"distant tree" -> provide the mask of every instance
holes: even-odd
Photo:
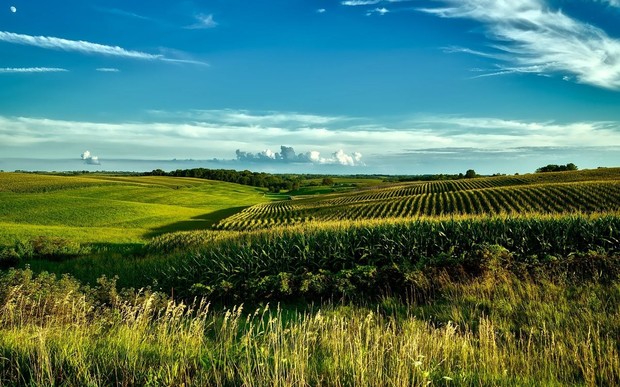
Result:
[[[578,170],[577,166],[573,163],[569,163],[565,165],[562,165],[550,164],[543,167],[538,168],[535,173],[557,172],[570,171],[574,171]]]
[[[578,170],[578,167],[573,163],[569,163],[566,165],[567,171],[574,171]]]
[[[465,178],[474,178],[478,175],[477,174],[474,169],[468,169],[465,174]]]
[[[330,186],[334,185],[334,180],[332,178],[326,177],[327,178],[323,178],[322,181],[321,185],[326,186]]]
[[[156,169],[151,172],[151,175],[156,176],[165,176],[166,174],[166,172],[161,169]]]

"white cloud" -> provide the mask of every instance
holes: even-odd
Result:
[[[418,117],[386,125],[369,120],[344,118],[335,120],[327,116],[322,119],[324,125],[300,126],[298,122],[275,119],[225,121],[230,112],[225,110],[219,115],[225,119],[204,118],[181,122],[175,118],[173,122],[162,121],[162,115],[155,122],[98,123],[25,117],[0,117],[0,142],[3,146],[3,156],[19,155],[21,149],[44,149],[48,152],[63,152],[67,147],[48,146],[57,143],[70,144],[92,144],[100,149],[106,148],[107,158],[122,157],[128,149],[157,149],[157,153],[130,151],[137,157],[178,157],[180,150],[188,153],[185,157],[231,159],[235,149],[265,150],[257,154],[263,159],[276,159],[275,152],[270,150],[273,144],[290,144],[298,148],[311,150],[301,154],[305,159],[317,164],[332,163],[361,165],[361,156],[354,153],[334,152],[334,149],[349,149],[364,154],[364,161],[370,165],[375,158],[400,153],[407,149],[467,148],[489,151],[496,149],[515,149],[525,147],[600,147],[620,146],[620,121],[546,122],[514,120],[489,117],[462,117],[452,116]],[[321,116],[308,115],[319,121]],[[218,117],[214,110],[210,112],[213,117]],[[273,114],[285,117],[288,113]],[[246,113],[251,117],[261,115]],[[121,149],[115,155],[113,149]]]
[[[373,5],[382,2],[382,0],[349,0],[345,1],[342,1],[341,4],[347,6],[356,6]]]
[[[346,0],[341,2],[342,5],[349,6],[361,6],[374,5],[382,3],[397,3],[415,1],[413,0]]]
[[[97,156],[93,156],[90,151],[86,150],[83,154],[82,152],[81,158],[86,164],[93,165],[99,165],[101,164],[98,157]]]
[[[16,13],[17,12],[17,8],[14,6],[12,6],[9,8],[12,13]]]
[[[514,0],[508,1],[486,0],[442,0],[447,6],[442,8],[422,9],[422,11],[446,18],[464,18],[476,20],[487,25],[488,36],[496,42],[492,47],[510,64],[500,69],[495,75],[518,72],[549,74],[557,73],[574,75],[577,82],[614,90],[620,90],[620,40],[612,38],[602,29],[570,17],[559,10],[554,10],[542,0]],[[609,4],[615,4],[619,0],[610,0]],[[484,54],[489,57],[495,54]]]
[[[370,16],[374,14],[378,14],[382,16],[390,12],[387,8],[383,7],[381,8],[377,8],[367,11],[366,16]]]
[[[120,70],[116,68],[97,68],[96,71],[103,72],[109,72],[113,73],[120,72]]]
[[[68,72],[68,70],[63,68],[57,68],[37,67],[33,67],[29,68],[0,68],[0,73],[38,73],[59,72]]]
[[[206,29],[215,28],[218,24],[214,19],[213,15],[211,14],[206,15],[204,14],[195,15],[196,23],[186,27],[184,28],[189,29]]]
[[[612,6],[616,7],[620,7],[620,0],[601,0],[599,1],[604,2]]]
[[[270,126],[294,126],[323,125],[345,120],[351,120],[347,117],[337,116],[330,116],[307,114],[295,112],[277,112],[273,111],[261,112],[252,112],[245,110],[223,109],[225,110],[194,110],[177,112],[157,111],[153,110],[149,112],[156,117],[180,119],[196,121],[205,121],[235,125]]]
[[[342,149],[332,153],[331,157],[321,157],[320,151],[314,150],[307,152],[297,154],[293,147],[283,145],[280,152],[274,152],[269,149],[256,154],[236,149],[236,156],[238,161],[260,163],[277,163],[281,164],[296,163],[310,163],[320,165],[362,166],[365,165],[362,161],[362,154],[358,152],[350,154],[345,153]]]
[[[157,20],[150,17],[145,16],[132,12],[126,11],[121,9],[113,8],[108,8],[94,7],[95,9],[99,11],[104,12],[111,14],[123,16],[136,19],[148,21],[157,22]]]
[[[326,9],[324,8],[320,8],[319,10],[318,8],[316,12],[319,13],[325,13],[326,11]]]
[[[53,37],[39,36],[33,36],[8,32],[0,31],[0,40],[9,43],[24,45],[34,46],[42,48],[66,51],[72,51],[90,54],[99,54],[109,56],[116,56],[137,59],[146,59],[148,60],[161,59],[162,55],[155,55],[137,51],[127,50],[117,46],[111,46],[83,41],[76,41]]]

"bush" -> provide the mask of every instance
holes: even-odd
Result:
[[[4,247],[0,247],[0,268],[6,268],[16,266],[20,263],[20,255],[16,252],[14,248]]]
[[[82,246],[78,243],[67,239],[41,236],[26,242],[22,241],[16,241],[14,247],[0,247],[0,267],[7,267],[16,266],[20,261],[24,260],[37,258],[50,259],[59,259],[78,256],[87,254],[92,250],[88,247]]]

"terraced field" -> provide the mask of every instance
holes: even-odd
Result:
[[[620,210],[620,168],[609,168],[589,171],[506,176],[448,181],[420,182],[382,186],[352,193],[328,195],[255,205],[219,222],[214,228],[226,230],[240,230],[257,229],[278,225],[294,224],[307,221],[330,221],[363,219],[477,215],[521,214],[528,213],[553,214],[602,212]]]

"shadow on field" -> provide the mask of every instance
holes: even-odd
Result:
[[[210,228],[215,224],[220,221],[241,211],[250,206],[243,206],[239,207],[234,207],[220,210],[197,216],[185,221],[177,222],[152,229],[152,230],[144,235],[145,237],[150,238],[166,233],[180,231],[186,231],[205,230]]]

